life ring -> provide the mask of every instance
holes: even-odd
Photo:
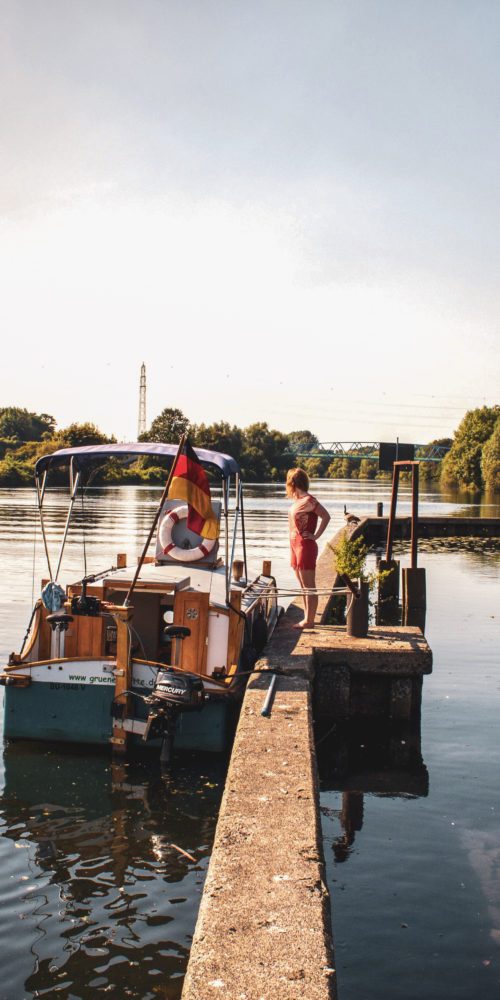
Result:
[[[172,559],[184,562],[194,562],[202,559],[209,555],[215,546],[217,540],[205,539],[196,547],[185,549],[175,545],[172,539],[172,534],[174,526],[183,519],[187,519],[188,513],[188,504],[183,504],[167,511],[162,520],[159,530],[159,540],[164,555],[169,555]]]

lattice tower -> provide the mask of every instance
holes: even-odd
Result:
[[[144,363],[141,366],[139,397],[138,429],[138,435],[139,437],[146,432],[146,367]]]

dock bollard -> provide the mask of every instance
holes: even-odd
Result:
[[[265,701],[263,707],[261,711],[261,715],[267,717],[270,715],[272,701],[273,699],[276,680],[277,675],[273,674],[270,682]]]
[[[377,502],[377,517],[382,517],[383,515],[383,502]]]

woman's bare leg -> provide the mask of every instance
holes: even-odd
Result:
[[[302,628],[307,617],[307,610],[306,596],[303,589],[304,585],[303,584],[300,570],[296,568],[294,571],[300,586],[302,589],[302,599],[304,607],[304,618],[301,622],[297,623],[294,627],[298,628]]]
[[[308,626],[314,624],[316,612],[318,604],[318,596],[314,593],[307,593],[307,590],[311,589],[315,589],[316,585],[315,578],[315,570],[301,570],[302,587],[306,588],[305,599],[306,618],[305,623]]]
[[[311,594],[307,592],[309,588],[315,588],[315,570],[302,570],[298,569],[295,571],[299,580],[303,593],[303,598],[305,613],[305,618],[293,627],[301,628],[313,626],[318,603],[318,598],[316,594]]]

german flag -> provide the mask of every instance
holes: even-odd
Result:
[[[200,464],[192,447],[186,440],[178,456],[168,494],[168,499],[178,499],[187,502],[188,508],[187,528],[204,538],[215,540],[219,537],[219,524],[218,519],[212,508],[209,481],[206,473]]]

